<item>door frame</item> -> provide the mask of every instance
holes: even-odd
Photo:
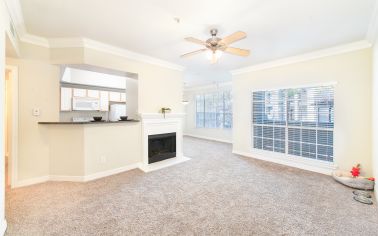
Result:
[[[5,65],[5,70],[9,72],[9,78],[11,81],[11,102],[12,112],[11,117],[12,121],[11,132],[11,148],[10,157],[8,160],[8,168],[10,168],[10,171],[8,171],[8,178],[10,181],[10,185],[12,189],[16,186],[18,178],[17,165],[18,167],[18,131],[19,121],[18,117],[19,113],[18,97],[19,89],[18,84],[19,86],[18,79],[18,67],[11,65]]]

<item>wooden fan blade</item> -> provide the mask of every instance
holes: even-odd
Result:
[[[245,57],[250,55],[250,50],[242,49],[231,47],[227,47],[224,51],[228,53],[240,56],[244,56]]]
[[[190,56],[195,55],[202,52],[206,51],[208,49],[202,49],[195,51],[181,55],[182,58],[185,58]]]
[[[245,32],[239,31],[237,32],[236,32],[222,39],[221,42],[222,42],[227,45],[228,45],[239,40],[246,38],[246,36],[247,36]]]
[[[207,45],[206,42],[203,41],[192,37],[188,37],[184,39],[190,42],[206,46]]]

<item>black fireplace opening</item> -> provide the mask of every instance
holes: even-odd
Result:
[[[164,133],[166,134],[149,135],[148,138],[148,162],[149,164],[167,159],[176,157],[176,133]]]

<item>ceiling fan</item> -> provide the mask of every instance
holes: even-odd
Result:
[[[224,52],[239,56],[245,56],[243,57],[249,56],[250,52],[249,50],[232,47],[228,46],[231,44],[242,39],[246,38],[246,32],[238,31],[222,39],[217,37],[218,29],[210,29],[210,33],[212,37],[204,41],[191,37],[184,38],[187,41],[201,45],[205,46],[205,48],[195,51],[181,55],[182,58],[184,58],[201,53],[207,51],[211,54],[208,56],[212,64],[216,63],[222,54]]]

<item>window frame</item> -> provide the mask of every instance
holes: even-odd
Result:
[[[337,82],[332,81],[327,83],[311,84],[292,86],[273,87],[267,88],[255,88],[251,90],[250,108],[251,134],[250,133],[251,141],[251,149],[253,153],[265,155],[268,154],[273,157],[282,160],[282,157],[286,157],[287,162],[288,161],[308,163],[313,163],[316,165],[320,164],[322,166],[334,166],[337,160],[337,158],[335,150],[337,149],[335,140],[336,134],[335,109],[335,105],[333,106],[333,113],[328,115],[333,117],[333,128],[313,127],[293,126],[288,124],[287,117],[286,118],[286,125],[282,125],[285,129],[285,152],[283,153],[267,150],[256,148],[254,146],[255,138],[254,131],[254,126],[257,125],[262,127],[267,126],[273,127],[273,129],[279,125],[271,124],[254,124],[254,112],[253,108],[254,98],[253,96],[254,92],[282,90],[295,89],[299,89],[317,87],[327,87],[331,86],[333,89],[333,100],[335,104],[336,98]],[[332,135],[333,143],[332,148],[333,156],[332,161],[322,160],[317,158],[318,152],[317,145],[325,146],[329,147],[329,145],[323,145],[318,142],[318,132],[316,132],[316,158],[306,157],[298,155],[289,154],[289,129],[292,128],[300,129],[301,135],[303,129],[307,130],[326,131],[333,130],[333,137]],[[300,145],[300,149],[302,149],[302,143],[307,143],[301,140],[298,142]],[[287,106],[286,108],[286,117],[289,114]],[[285,101],[287,103],[287,96]],[[274,141],[274,135],[273,137],[273,143]],[[274,150],[274,144],[273,147]]]
[[[220,129],[231,130],[233,127],[233,114],[232,89],[221,89],[223,90],[211,91],[206,91],[194,94],[195,106],[195,128],[200,129]],[[213,108],[216,110],[213,112],[215,115],[215,126],[213,127],[209,127],[206,123],[206,95],[211,96],[213,97]],[[225,112],[226,108],[225,93],[229,93],[230,107],[231,112]],[[197,108],[198,110],[197,98],[198,96],[202,96],[203,101],[202,108],[203,106],[203,111],[198,111]],[[230,127],[225,126],[226,120],[225,114],[230,115],[231,113],[231,122]],[[198,126],[198,113],[203,113],[203,121],[201,126]],[[221,124],[220,122],[219,128],[217,124],[218,122],[218,115],[222,115]],[[222,107],[219,112],[219,109],[218,111],[219,101],[221,101],[221,105]],[[217,101],[214,104],[214,98],[215,96]]]

